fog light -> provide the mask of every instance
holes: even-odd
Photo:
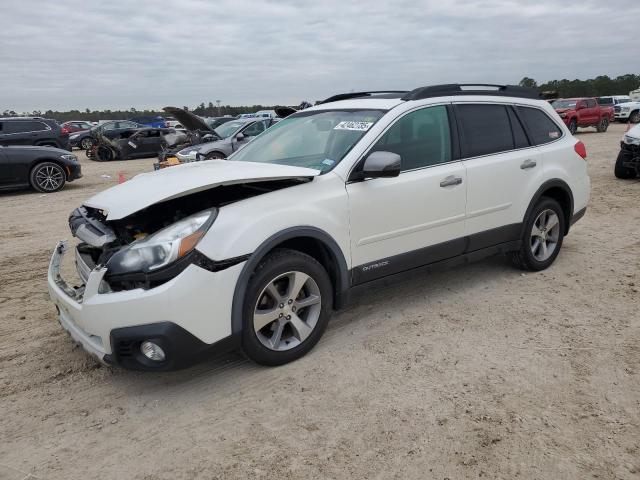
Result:
[[[156,361],[163,361],[166,357],[164,352],[162,348],[158,345],[152,342],[148,341],[143,341],[140,347],[141,353],[151,360]]]

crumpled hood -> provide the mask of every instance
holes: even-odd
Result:
[[[154,204],[218,186],[293,178],[311,178],[318,175],[319,171],[312,169],[284,165],[223,160],[211,160],[185,164],[152,172],[140,174],[130,180],[106,190],[92,197],[83,204],[103,211],[107,220],[119,220]]]

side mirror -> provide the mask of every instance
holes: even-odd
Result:
[[[361,179],[368,178],[381,178],[396,177],[399,175],[401,166],[401,156],[395,153],[386,151],[375,151],[368,155],[365,160],[362,170],[359,175]]]
[[[245,136],[243,133],[238,133],[235,137],[235,138],[237,141],[241,141],[244,140]]]

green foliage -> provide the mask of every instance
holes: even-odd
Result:
[[[537,88],[537,82],[533,79],[528,77],[524,77],[519,83],[519,86],[531,88]]]
[[[628,95],[630,91],[637,89],[640,85],[640,75],[632,74],[627,74],[612,78],[605,75],[597,77],[593,79],[581,80],[576,79],[572,80],[565,79],[561,80],[553,80],[537,86],[542,91],[556,91],[559,98],[582,97],[596,97],[610,95]]]

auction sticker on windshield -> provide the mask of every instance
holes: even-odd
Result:
[[[373,122],[368,122],[346,121],[342,121],[335,126],[333,130],[342,130],[363,131],[367,131],[373,124]]]

